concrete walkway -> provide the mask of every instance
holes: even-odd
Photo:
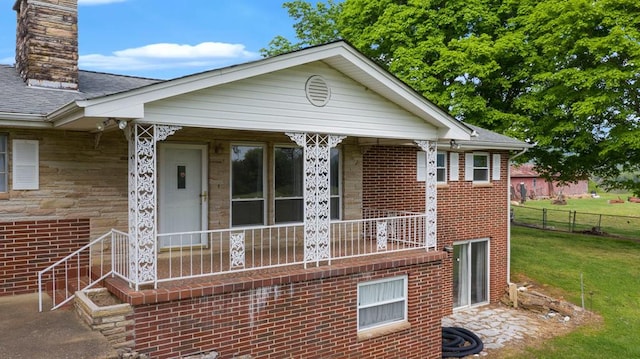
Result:
[[[79,319],[74,311],[69,309],[59,309],[55,311],[47,311],[51,306],[51,299],[46,295],[44,310],[41,314],[38,310],[38,294],[29,294],[16,296],[0,297],[0,358],[23,359],[43,358],[96,359],[117,358],[118,356],[116,352],[102,335],[93,331]]]

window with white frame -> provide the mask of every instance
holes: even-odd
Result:
[[[446,153],[442,152],[437,152],[436,166],[437,170],[437,183],[446,183],[447,176],[446,163]]]
[[[358,331],[370,329],[407,320],[407,276],[397,277],[367,282],[358,284],[357,300],[358,306],[357,310],[358,324]]]
[[[341,199],[342,193],[341,184],[341,180],[340,180],[342,176],[340,162],[340,152],[339,148],[331,148],[330,153],[330,219],[336,220],[341,218]]]
[[[454,260],[453,270],[454,308],[470,306],[487,303],[489,299],[489,243],[488,239],[480,239],[478,240],[459,242],[454,243],[454,249],[453,256]]]
[[[274,178],[275,191],[274,195],[275,201],[275,223],[296,222],[302,222],[304,203],[303,196],[304,174],[304,152],[302,148],[298,147],[288,147],[276,146],[274,153]]]
[[[232,226],[253,225],[262,225],[265,221],[264,164],[264,145],[256,145],[244,144],[242,145],[232,145],[231,158],[231,222]]]
[[[6,134],[0,133],[0,192],[8,192],[8,135]]]
[[[231,154],[232,209],[231,218],[231,226],[254,225],[261,225],[266,223],[266,205],[265,176],[266,160],[264,144],[233,144]],[[273,196],[267,196],[273,198],[273,218],[268,221],[272,223],[303,222],[304,210],[304,150],[299,147],[284,145],[275,145],[273,149],[273,159],[271,163],[273,174]],[[338,148],[332,148],[330,152],[330,219],[340,219],[341,197],[341,191],[340,152]]]
[[[437,183],[442,184],[447,182],[447,159],[446,152],[437,151],[436,163]],[[417,181],[426,181],[426,153],[423,151],[417,151]]]
[[[474,152],[472,153],[467,153],[465,156],[465,179],[472,181],[476,183],[488,183],[490,179],[489,174],[490,167],[489,166],[489,154],[481,152]]]

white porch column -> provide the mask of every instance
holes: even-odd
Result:
[[[157,164],[156,158],[157,150],[157,142],[165,139],[181,128],[177,126],[136,124],[130,127],[128,135],[129,143],[129,175],[128,188],[129,210],[129,232],[130,236],[129,249],[129,279],[134,283],[137,291],[141,284],[155,284],[157,279],[156,253],[157,201],[156,188]]]
[[[342,141],[346,136],[299,133],[286,133],[296,144],[304,149],[304,224],[305,236],[304,263],[315,262],[317,266],[320,260],[331,260],[330,244],[330,150]]]
[[[437,245],[437,146],[436,142],[424,141],[415,140],[415,142],[426,154],[426,163],[425,200],[425,210],[427,217],[425,232],[425,242],[427,249],[436,249]]]

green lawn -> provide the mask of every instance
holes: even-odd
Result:
[[[603,325],[596,327],[582,327],[568,335],[550,340],[540,348],[528,348],[516,358],[640,358],[640,346],[637,341],[640,334],[640,242],[602,238],[602,237],[539,230],[514,226],[512,230],[512,278],[523,275],[541,284],[556,288],[571,302],[580,305],[580,274],[583,273],[586,296],[585,301],[586,307],[600,314],[604,320]]]
[[[640,203],[633,203],[626,201],[628,194],[604,194],[599,198],[567,198],[567,205],[553,205],[551,200],[529,200],[523,205],[512,206],[515,222],[564,231],[572,231],[579,232],[597,229],[603,232],[628,238],[640,238]],[[608,200],[622,198],[625,203],[610,204]]]
[[[602,193],[599,198],[593,198],[589,197],[581,198],[567,198],[567,205],[553,205],[551,199],[541,200],[527,200],[524,205],[525,207],[536,208],[546,208],[567,211],[576,211],[586,213],[590,213],[626,216],[640,216],[640,203],[633,203],[626,201],[630,194],[620,194]],[[608,204],[609,200],[618,198],[624,200],[624,203],[614,204]]]

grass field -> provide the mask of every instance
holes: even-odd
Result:
[[[551,200],[527,200],[523,207],[536,208],[544,208],[567,211],[575,211],[587,213],[627,216],[640,216],[640,203],[633,203],[626,201],[630,194],[620,194],[602,193],[599,198],[591,198],[590,196],[582,198],[567,198],[567,205],[553,205]],[[624,200],[624,203],[614,204],[608,204],[609,200],[619,198]]]
[[[640,346],[637,339],[640,334],[640,242],[542,230],[513,226],[512,231],[512,277],[514,281],[520,276],[528,277],[542,285],[546,285],[556,288],[568,300],[576,304],[581,305],[580,288],[580,275],[583,274],[585,290],[585,306],[601,315],[605,322],[599,327],[583,327],[565,336],[548,341],[540,348],[528,348],[516,358],[640,358]]]
[[[633,203],[626,201],[628,194],[602,194],[600,198],[567,198],[567,205],[553,205],[551,200],[529,200],[523,205],[512,206],[514,222],[527,224],[545,228],[567,231],[579,232],[596,230],[607,234],[640,239],[640,203]],[[625,203],[610,204],[609,200],[618,198],[625,199]]]

